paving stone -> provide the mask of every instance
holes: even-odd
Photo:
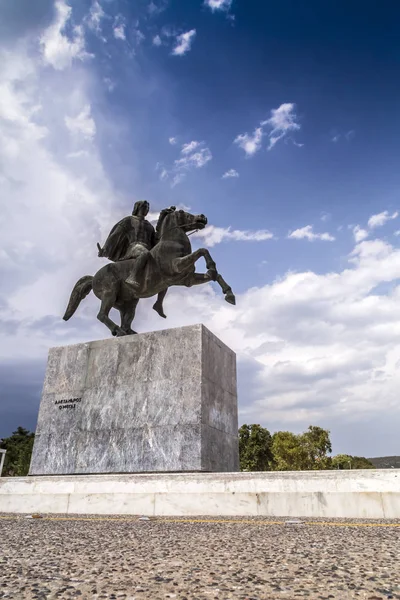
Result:
[[[314,600],[348,600],[354,598],[369,600],[400,599],[400,563],[400,527],[355,527],[310,525],[308,519],[302,519],[303,527],[299,528],[267,523],[265,518],[239,519],[177,522],[172,519],[154,519],[149,522],[123,517],[110,520],[93,516],[55,520],[45,517],[39,520],[26,520],[23,516],[12,518],[5,514],[0,521],[0,597],[15,600],[41,598],[52,600],[57,598],[108,599],[122,598],[152,600],[171,598],[194,600],[218,599],[267,600],[303,598]],[[390,524],[388,521],[369,521],[370,525]]]

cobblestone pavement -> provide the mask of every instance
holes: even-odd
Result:
[[[287,519],[276,519],[274,523],[263,518],[214,520],[203,517],[204,521],[161,519],[140,520],[134,517],[60,517],[36,519],[5,515],[0,520],[0,598],[17,599],[97,599],[154,600],[172,598],[179,600],[239,599],[244,600],[307,599],[400,599],[400,522],[374,521],[365,526],[360,521],[323,523],[322,521],[302,519],[300,523],[292,523]]]

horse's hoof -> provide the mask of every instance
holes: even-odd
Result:
[[[233,293],[227,293],[225,296],[225,300],[229,303],[233,305],[236,305],[236,301],[235,296]]]
[[[157,303],[156,302],[153,306],[153,309],[158,313],[160,317],[165,318],[167,318],[163,310],[162,306],[161,306]]]

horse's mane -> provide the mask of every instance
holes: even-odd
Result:
[[[161,231],[162,225],[166,216],[172,212],[174,212],[174,209],[170,208],[166,208],[161,211],[157,222],[156,229],[156,233],[158,237],[161,235]]]

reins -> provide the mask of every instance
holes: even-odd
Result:
[[[186,226],[184,225],[176,225],[174,226],[169,228],[160,235],[159,238],[161,240],[167,232],[177,228],[182,228]],[[185,235],[190,236],[200,230],[198,229],[197,229]]]

